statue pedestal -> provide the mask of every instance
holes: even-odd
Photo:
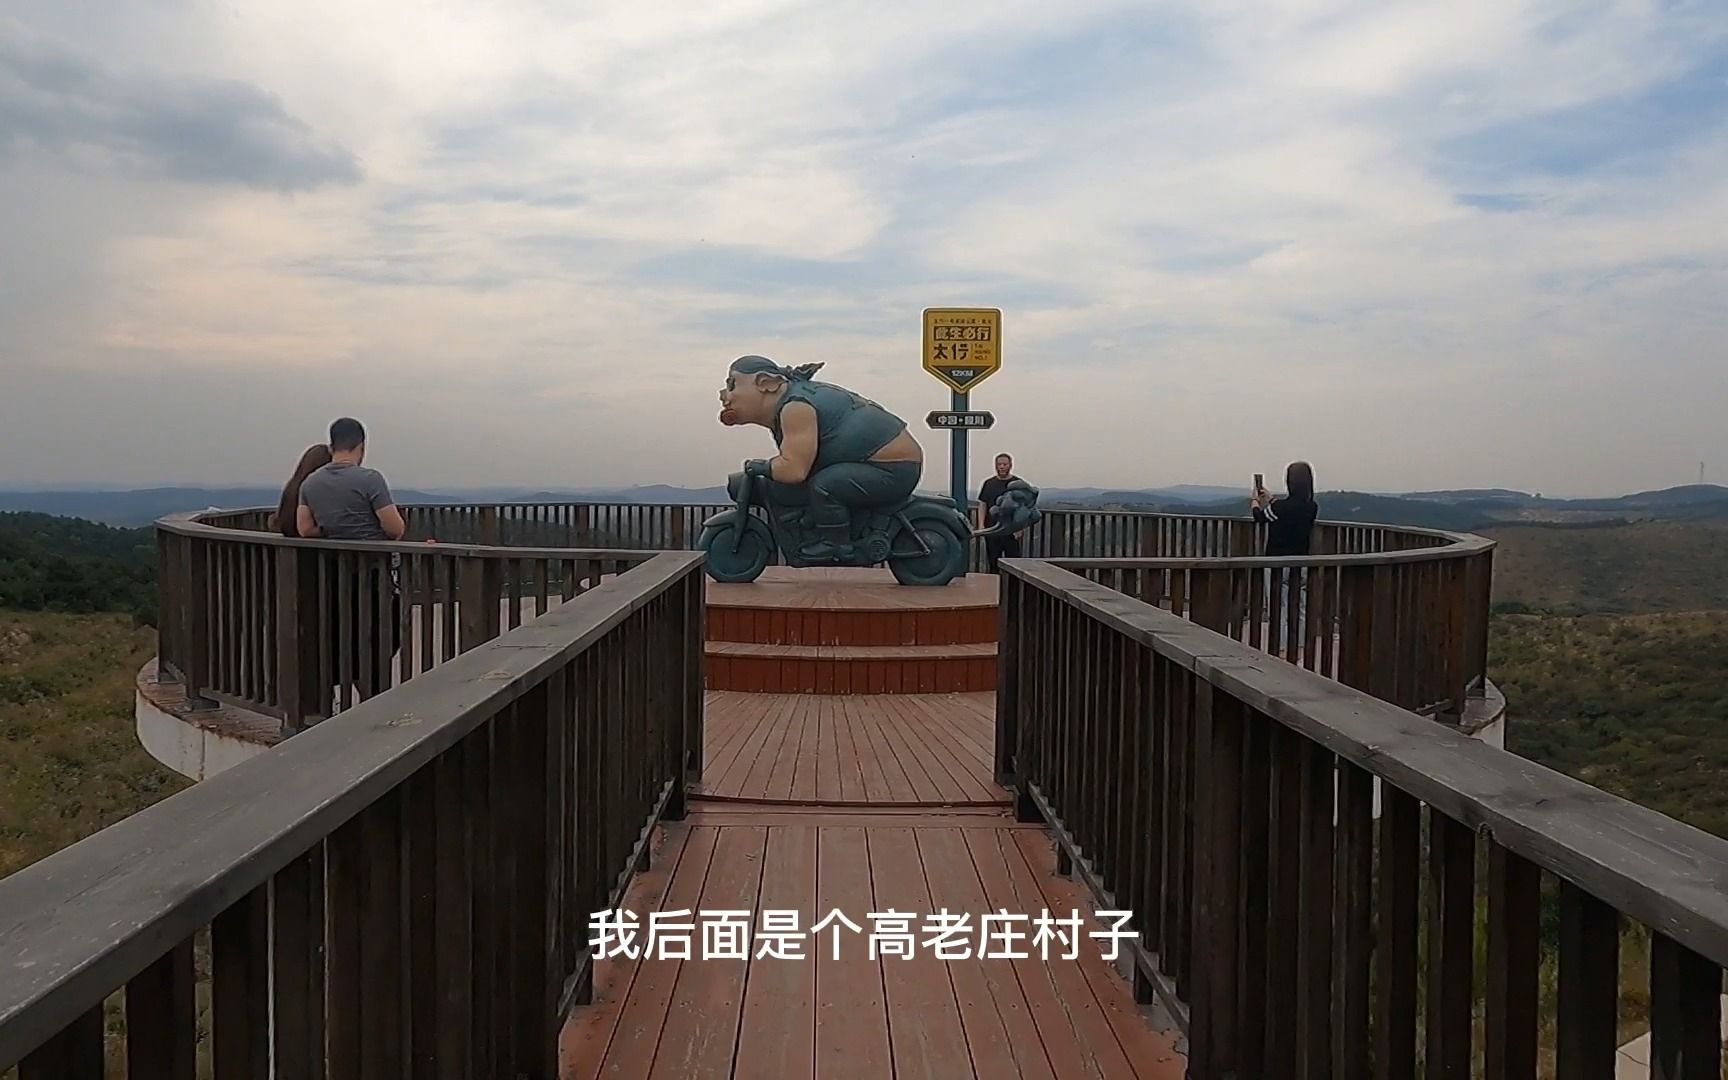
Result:
[[[907,588],[884,569],[830,569],[770,567],[755,583],[707,585],[706,668],[709,689],[760,693],[841,694],[919,694],[994,691],[996,684],[996,645],[998,633],[998,581],[993,575],[972,574],[940,587]]]

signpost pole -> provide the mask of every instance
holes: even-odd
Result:
[[[967,459],[968,428],[976,426],[988,430],[994,418],[988,413],[970,413],[967,407],[971,389],[1001,367],[1001,310],[994,308],[926,308],[923,313],[923,367],[951,389],[952,413],[931,413],[927,421],[932,428],[949,427],[951,434],[951,494],[958,510],[969,518]]]
[[[955,426],[951,434],[951,477],[952,495],[960,512],[970,518],[968,503],[967,443],[968,433],[965,426]],[[967,411],[969,395],[958,391],[952,391],[952,409],[958,412]]]

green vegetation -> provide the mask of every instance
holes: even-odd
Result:
[[[156,543],[150,529],[118,529],[81,520],[33,513],[0,513],[0,607],[27,611],[122,612],[153,626],[156,612]]]
[[[1556,769],[1720,835],[1728,836],[1728,680],[1723,679],[1723,661],[1728,655],[1728,611],[1629,616],[1500,616],[1491,631],[1491,674],[1509,698],[1508,748]]]
[[[158,764],[139,745],[132,721],[135,674],[154,652],[154,633],[124,616],[0,612],[0,878],[71,844],[184,787],[190,782]]]
[[[1495,554],[1494,602],[1497,613],[1490,634],[1490,674],[1509,699],[1508,749],[1716,834],[1728,837],[1728,680],[1723,679],[1723,658],[1728,655],[1728,526],[1698,524],[1647,523],[1591,527],[1512,526],[1486,530],[1500,545]]]
[[[1490,638],[1490,674],[1509,699],[1508,749],[1721,836],[1728,836],[1728,682],[1721,673],[1728,650],[1728,526],[1649,523],[1593,527],[1514,526],[1487,530],[1500,544],[1495,554],[1494,617]]]
[[[1728,609],[1728,525],[1653,523],[1584,526],[1520,525],[1482,529],[1480,533],[1496,541],[1493,600],[1500,611],[1566,614],[1629,614]]]

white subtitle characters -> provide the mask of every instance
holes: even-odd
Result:
[[[941,908],[927,915],[893,910],[865,914],[860,922],[834,908],[805,925],[807,914],[799,910],[683,909],[641,915],[629,909],[608,909],[590,914],[590,945],[594,959],[733,960],[802,960],[815,958],[822,934],[830,936],[829,956],[839,960],[843,939],[856,939],[871,960],[911,959],[921,953],[939,960],[1078,960],[1083,937],[1096,940],[1103,960],[1116,961],[1122,940],[1134,941],[1139,933],[1130,927],[1131,911],[1015,913],[1005,909],[979,914]]]

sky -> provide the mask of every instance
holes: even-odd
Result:
[[[1718,0],[946,0],[945,6],[877,0],[711,0],[673,5],[610,0],[8,1],[0,10],[0,484],[280,482],[336,415],[358,416],[370,429],[369,457],[398,487],[708,485],[773,447],[766,431],[720,427],[716,396],[730,359],[750,352],[806,364],[905,417],[926,448],[925,488],[946,488],[949,438],[923,426],[948,392],[920,368],[920,312],[929,305],[1000,307],[1004,365],[971,398],[997,422],[971,438],[974,482],[1003,449],[1034,484],[1112,487],[1241,482],[1307,458],[1321,487],[1390,490],[1497,485],[1558,495],[1611,494],[1728,476],[1728,8]]]

